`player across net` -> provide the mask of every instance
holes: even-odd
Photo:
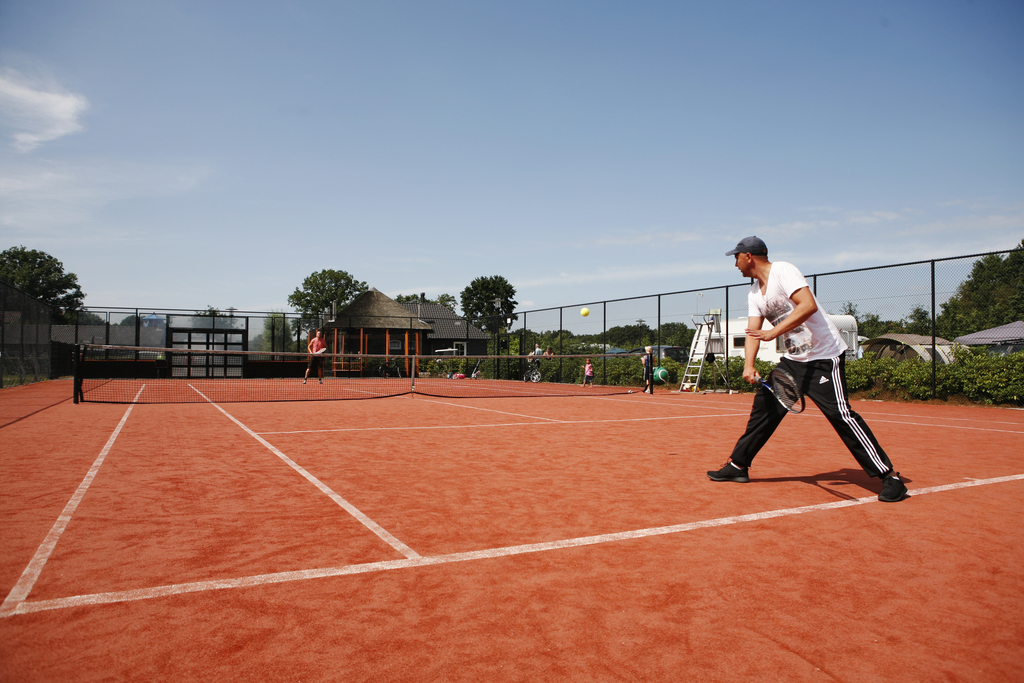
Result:
[[[564,396],[626,393],[639,390],[640,358],[628,355],[484,356],[389,356],[358,354],[260,352],[91,345],[82,345],[76,350],[74,402],[149,403],[304,401],[379,398],[413,393],[454,398]],[[591,381],[583,381],[588,358],[592,369]],[[617,378],[614,384],[604,381],[609,375]]]

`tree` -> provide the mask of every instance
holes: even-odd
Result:
[[[457,301],[455,297],[449,294],[445,293],[431,299],[426,299],[427,302],[442,305],[454,311],[457,305]],[[393,298],[397,303],[414,303],[420,301],[420,295],[408,295],[400,294]]]
[[[250,340],[249,351],[295,351],[295,340],[291,332],[292,328],[283,312],[272,311],[269,316],[263,318],[263,331]]]
[[[345,271],[326,269],[310,274],[303,282],[301,287],[296,289],[288,298],[288,303],[306,318],[317,319],[326,311],[330,310],[335,302],[339,309],[364,292],[368,291],[367,283],[359,281]]]
[[[517,303],[514,298],[516,293],[514,286],[503,277],[495,276],[475,278],[461,293],[461,306],[464,317],[476,322],[487,331],[492,334],[498,333],[507,324],[506,319],[517,320],[518,316],[514,313]]]
[[[63,264],[58,259],[42,251],[29,250],[22,246],[10,248],[0,254],[0,279],[4,280],[52,307],[51,321],[56,324],[72,324],[76,321],[74,311],[82,307],[85,296],[78,284],[77,277],[74,273],[66,273]]]
[[[436,303],[455,311],[458,304],[457,299],[452,295],[445,293],[438,296],[434,301]]]
[[[997,254],[983,257],[974,263],[970,277],[959,286],[955,294],[941,306],[941,312],[935,321],[939,336],[952,340],[959,336],[1024,319],[1024,239],[1020,244],[1004,258]]]
[[[931,336],[931,312],[919,305],[915,306],[907,317],[900,320],[882,320],[878,314],[861,314],[856,305],[851,302],[846,302],[842,308],[841,314],[853,316],[857,321],[858,335],[871,339],[876,338],[888,333],[898,333],[915,334],[925,336]]]

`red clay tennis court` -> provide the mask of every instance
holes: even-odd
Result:
[[[413,681],[679,681],[683,680],[1024,681],[1024,534],[1017,518],[1024,502],[1024,411],[989,408],[854,402],[907,480],[912,497],[895,505],[877,502],[878,482],[868,479],[815,408],[788,418],[753,465],[751,484],[711,483],[704,474],[725,461],[748,416],[750,396],[677,394],[477,399],[412,396],[308,403],[71,404],[71,382],[57,381],[0,391],[0,433],[3,449],[0,678],[21,681],[150,680]]]

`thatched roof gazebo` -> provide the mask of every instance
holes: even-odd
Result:
[[[334,319],[324,325],[325,336],[329,342],[333,342],[334,354],[411,355],[420,355],[425,335],[431,331],[431,326],[416,317],[409,310],[377,290],[372,288],[359,296],[337,314]],[[363,372],[363,362],[341,360],[335,363],[335,372]]]

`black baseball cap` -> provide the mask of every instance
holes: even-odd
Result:
[[[755,255],[767,256],[768,250],[764,241],[755,236],[750,236],[742,239],[735,248],[725,253],[727,256],[734,255],[741,253],[748,253]]]

